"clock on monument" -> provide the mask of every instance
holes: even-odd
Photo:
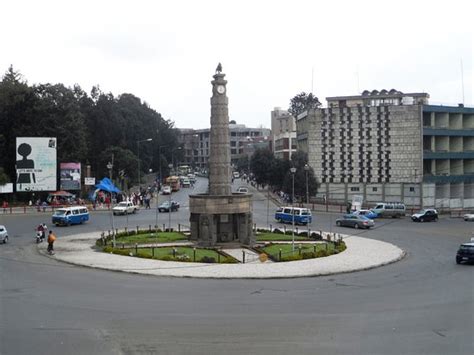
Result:
[[[223,85],[218,85],[217,88],[217,92],[220,94],[224,94],[225,92],[225,86]]]

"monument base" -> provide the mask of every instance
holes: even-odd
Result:
[[[251,208],[251,194],[240,194],[236,193],[228,196],[196,195],[190,196],[190,208],[191,240],[195,241],[201,246],[210,247],[214,246],[218,243],[239,243],[244,245],[251,246],[255,243],[255,236],[253,230],[253,226]]]

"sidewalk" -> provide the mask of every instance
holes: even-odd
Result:
[[[344,236],[347,248],[344,252],[327,257],[289,262],[273,263],[267,262],[263,263],[257,262],[241,264],[212,264],[181,262],[172,262],[116,255],[104,253],[95,249],[95,241],[100,237],[100,233],[89,233],[57,238],[55,245],[55,254],[51,258],[76,265],[109,270],[160,276],[207,278],[227,279],[236,278],[256,279],[306,277],[327,275],[365,270],[381,266],[401,260],[405,256],[405,252],[396,246],[388,243],[370,239],[352,236]],[[46,245],[38,244],[39,253],[46,255]]]

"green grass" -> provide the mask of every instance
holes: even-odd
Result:
[[[234,263],[237,261],[230,257],[226,257],[222,255],[219,256],[215,250],[209,249],[204,249],[196,248],[196,255],[194,260],[194,251],[192,247],[175,247],[176,250],[175,257],[173,257],[173,247],[158,247],[154,248],[154,255],[152,248],[138,248],[138,255],[136,255],[136,248],[116,248],[106,247],[103,252],[112,252],[115,254],[128,255],[133,254],[131,255],[146,258],[151,258],[161,260],[194,262],[192,261],[200,262],[203,257],[213,258],[217,264],[219,258],[221,263]],[[180,256],[184,255],[189,256],[180,260]]]
[[[119,237],[116,240],[117,244],[133,244],[137,243],[138,244],[161,243],[172,242],[180,240],[187,240],[187,237],[181,233],[175,232],[159,232],[157,237],[157,233],[150,233],[135,235]]]
[[[278,234],[279,233],[263,232],[265,233],[257,234],[256,239],[258,241],[292,241],[292,235]],[[294,240],[297,241],[308,241],[312,240],[312,239],[305,236],[299,236],[295,235]]]
[[[277,261],[279,257],[279,252],[281,248],[282,257],[290,256],[295,255],[299,255],[299,244],[295,243],[295,249],[292,253],[292,243],[288,244],[275,244],[262,248],[261,250],[270,255]],[[325,244],[327,243],[314,243],[310,244],[301,244],[301,253],[310,252],[314,252],[316,246],[316,252],[320,250],[326,250],[326,246],[327,244],[328,251],[331,252],[334,250],[334,245],[331,243]]]

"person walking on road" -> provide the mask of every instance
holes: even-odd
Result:
[[[50,230],[49,233],[47,241],[48,241],[48,246],[47,250],[49,254],[53,254],[54,249],[53,245],[56,239],[56,237],[53,232],[54,231]]]

